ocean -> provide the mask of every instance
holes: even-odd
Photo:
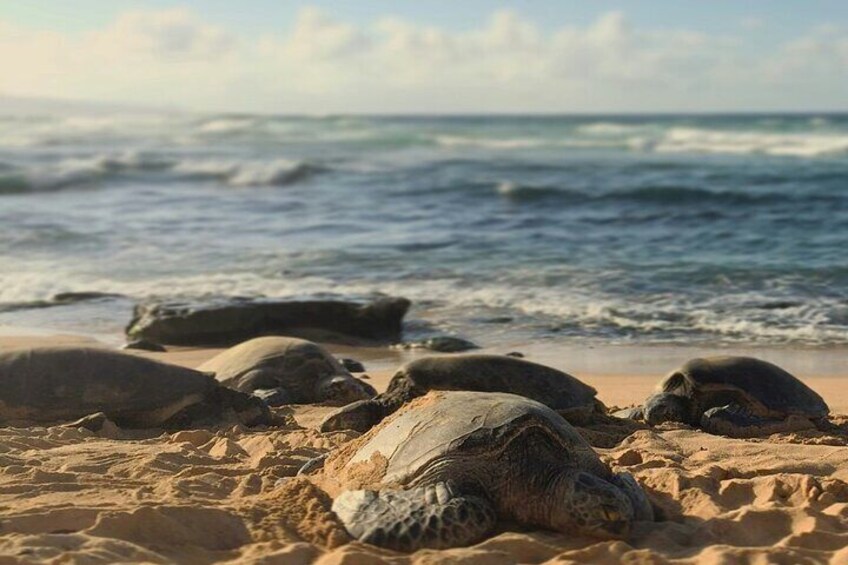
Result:
[[[524,342],[558,343],[834,346],[848,344],[848,115],[394,117],[209,115],[140,112],[120,114],[0,116],[0,324],[119,336],[134,301],[229,296],[370,298],[380,293],[410,297],[409,336],[455,333],[486,346]],[[50,308],[42,302],[59,292],[116,292],[126,296]]]

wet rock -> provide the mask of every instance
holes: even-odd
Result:
[[[467,340],[461,338],[450,336],[439,336],[416,342],[408,342],[394,346],[401,349],[425,349],[437,352],[446,353],[452,353],[466,351],[475,349],[479,349],[479,346]]]
[[[212,304],[158,303],[136,305],[132,319],[125,331],[130,340],[144,340],[170,345],[226,346],[264,335],[279,335],[309,338],[319,333],[330,339],[340,336],[380,342],[396,341],[401,335],[403,319],[411,303],[406,298],[383,298],[367,304],[334,300],[309,300],[263,301],[247,299],[232,299]]]
[[[50,301],[57,305],[96,300],[111,300],[113,299],[124,298],[124,295],[113,293],[109,293],[94,291],[85,291],[81,292],[67,292],[55,294]]]
[[[167,350],[165,347],[157,343],[145,340],[134,340],[123,345],[121,349],[128,350],[134,349],[135,350],[141,350],[155,352],[166,352]]]

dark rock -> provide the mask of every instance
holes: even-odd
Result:
[[[264,335],[281,335],[306,338],[315,337],[316,332],[323,332],[371,341],[386,342],[396,341],[401,336],[403,319],[411,303],[406,298],[384,298],[368,304],[335,300],[283,301],[272,302],[237,299],[220,304],[202,305],[179,303],[158,303],[137,305],[132,319],[126,329],[127,336],[132,340],[144,340],[171,345],[226,346]]]
[[[167,350],[165,347],[157,343],[145,340],[135,340],[129,342],[122,346],[123,350],[131,349],[148,351],[155,352],[166,352]]]
[[[124,298],[124,295],[113,293],[109,293],[94,291],[84,291],[82,292],[67,292],[55,294],[51,299],[51,302],[58,305],[87,301],[98,300],[110,300],[120,298]]]
[[[481,320],[483,323],[496,324],[507,324],[513,322],[514,318],[509,316],[499,316],[497,317],[488,318]]]
[[[513,351],[506,354],[506,356],[517,358],[523,358],[525,357],[523,353],[517,351]]]
[[[761,309],[768,310],[779,310],[793,308],[798,307],[803,305],[803,303],[795,301],[784,301],[778,300],[776,301],[768,302],[764,303],[759,306]]]
[[[83,302],[92,302],[121,299],[126,297],[120,294],[108,293],[93,291],[87,291],[83,292],[68,292],[55,294],[50,299],[20,302],[7,303],[0,306],[0,312],[13,312],[23,310],[43,309],[48,308],[71,305]]]
[[[348,358],[338,358],[339,362],[342,364],[345,369],[352,373],[364,373],[366,369],[362,363],[354,359]]]
[[[401,344],[397,347],[404,349],[426,349],[437,352],[446,353],[451,353],[479,349],[479,346],[467,340],[461,338],[450,336],[438,336],[418,342],[410,342]]]

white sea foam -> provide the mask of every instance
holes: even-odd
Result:
[[[215,119],[202,123],[198,129],[201,133],[210,134],[222,134],[237,133],[252,130],[256,125],[256,120],[249,118],[223,118],[219,119]]]
[[[596,123],[586,124],[578,127],[577,131],[584,134],[605,136],[629,134],[646,128],[642,125],[617,123],[615,122],[598,122]]]
[[[669,294],[640,298],[608,295],[593,289],[591,276],[575,273],[572,284],[552,286],[516,283],[523,278],[533,279],[533,271],[511,273],[510,278],[474,283],[457,276],[411,280],[381,280],[356,279],[341,281],[319,276],[299,277],[266,276],[252,272],[223,271],[192,275],[178,274],[160,276],[119,278],[76,270],[74,264],[61,267],[29,260],[26,265],[15,270],[0,267],[0,304],[44,300],[59,292],[94,290],[124,294],[136,299],[241,295],[260,295],[272,298],[303,296],[304,292],[345,296],[366,296],[378,292],[409,297],[416,304],[427,303],[426,315],[444,328],[458,327],[469,312],[506,311],[528,318],[535,327],[565,326],[584,336],[602,336],[607,343],[636,341],[685,342],[706,337],[714,341],[741,342],[831,344],[848,342],[843,325],[833,318],[835,312],[846,309],[837,299],[822,298],[781,309],[765,309],[755,306],[767,297],[748,292],[729,293],[696,301],[691,298]]]
[[[780,156],[813,157],[844,153],[848,152],[848,135],[819,133],[779,133],[728,131],[678,127],[669,129],[654,145],[654,151],[668,153],[715,153],[738,154],[760,154]]]
[[[0,192],[11,186],[17,191],[44,191],[91,186],[105,179],[121,175],[157,174],[160,180],[175,179],[205,181],[218,181],[233,187],[262,186],[281,186],[295,183],[323,170],[322,166],[299,160],[276,159],[268,161],[209,158],[194,158],[170,159],[155,155],[146,155],[135,151],[113,154],[97,154],[86,157],[61,159],[53,164],[44,166],[12,167],[0,175]]]
[[[278,159],[271,161],[234,161],[210,159],[204,160],[189,160],[178,163],[172,170],[176,173],[191,178],[204,178],[220,180],[231,186],[237,187],[258,186],[280,186],[294,183],[304,179],[320,171],[322,167],[303,161],[294,160]]]
[[[549,143],[544,140],[536,138],[497,138],[475,137],[448,135],[435,136],[435,140],[438,145],[446,147],[473,147],[491,149],[515,149],[540,147]]]

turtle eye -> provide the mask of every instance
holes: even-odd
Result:
[[[617,522],[622,520],[622,516],[620,512],[616,509],[610,507],[604,506],[602,508],[602,512],[606,521],[611,522]]]

